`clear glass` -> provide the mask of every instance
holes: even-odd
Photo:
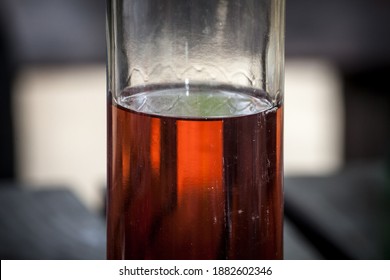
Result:
[[[283,112],[284,68],[284,0],[112,0],[108,2],[107,17],[108,65],[107,71],[108,97],[108,157],[107,258],[112,259],[281,259],[283,255]]]

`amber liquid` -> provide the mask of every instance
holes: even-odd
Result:
[[[272,107],[260,112],[235,116],[198,117],[168,116],[138,112],[112,102],[109,106],[108,119],[108,217],[107,254],[108,259],[279,259],[283,258],[282,235],[283,198],[282,181],[282,107]]]

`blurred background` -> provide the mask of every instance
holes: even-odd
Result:
[[[106,182],[105,0],[1,0],[0,8],[0,258],[5,259],[105,259],[105,233],[104,206]],[[310,1],[296,0],[286,2],[285,166],[286,221],[285,226],[285,259],[390,259],[390,152],[389,147],[390,93],[386,84],[390,76],[390,0],[326,0]]]

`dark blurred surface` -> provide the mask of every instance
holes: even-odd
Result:
[[[88,211],[73,194],[64,189],[34,191],[26,186],[2,182],[0,190],[0,259],[105,259],[105,225],[104,220]]]
[[[323,0],[319,1],[287,0],[286,21],[286,58],[318,58],[328,60],[337,67],[342,78],[345,119],[344,151],[345,166],[339,173],[324,177],[308,177],[286,178],[286,258],[338,259],[342,258],[365,259],[390,258],[390,234],[389,215],[390,195],[389,102],[390,95],[386,83],[390,73],[390,0]],[[1,0],[0,5],[0,81],[0,148],[0,179],[14,179],[14,160],[11,103],[12,82],[17,69],[26,65],[56,64],[105,63],[105,0]],[[63,259],[104,258],[104,219],[87,211],[73,195],[65,191],[29,191],[12,183],[0,186],[0,258]]]
[[[285,209],[287,218],[297,225],[301,232],[322,255],[326,259],[386,259],[390,257],[389,213],[388,208],[390,201],[386,187],[386,164],[382,162],[357,161],[349,164],[340,171],[332,176],[316,177],[302,177],[286,178],[285,185],[285,196],[286,202]]]

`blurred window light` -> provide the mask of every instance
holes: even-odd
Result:
[[[105,185],[106,171],[106,102],[105,65],[100,65],[90,66],[64,66],[30,67],[21,71],[16,82],[14,98],[14,116],[16,124],[17,175],[20,180],[32,184],[48,186],[62,184],[73,188],[74,193],[92,209],[98,209],[102,204],[102,190]]]
[[[325,175],[336,171],[343,164],[343,150],[344,124],[343,101],[341,77],[336,67],[327,61],[312,59],[295,59],[286,61],[285,84],[285,138],[284,142],[285,148],[285,175]]]

